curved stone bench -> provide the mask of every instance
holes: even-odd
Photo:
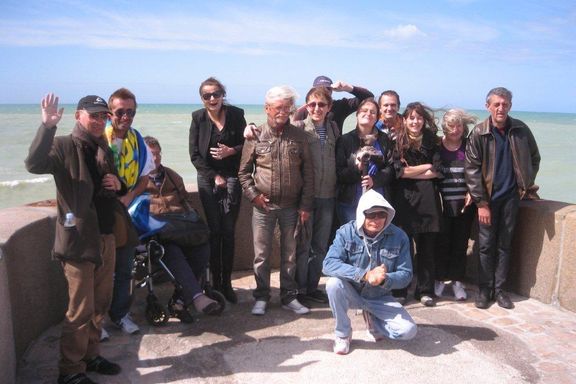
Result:
[[[52,261],[50,255],[54,237],[55,208],[44,206],[23,206],[0,210],[0,306],[0,366],[4,368],[3,382],[14,382],[17,363],[30,343],[49,327],[59,322],[63,317],[67,303],[66,284],[59,263]],[[534,298],[545,303],[576,312],[576,255],[576,205],[543,200],[521,203],[517,229],[513,244],[513,253],[509,283],[510,290],[523,296]],[[243,200],[237,225],[236,240],[235,270],[246,270],[252,268],[253,253],[251,223],[251,204]],[[475,281],[476,256],[470,254],[468,273],[471,281]],[[278,267],[278,246],[274,247],[273,266]],[[195,207],[201,207],[197,193],[194,193]],[[192,191],[196,187],[188,186]]]

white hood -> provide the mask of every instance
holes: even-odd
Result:
[[[377,192],[373,190],[369,190],[363,194],[360,199],[356,211],[356,228],[360,233],[362,227],[364,223],[365,218],[364,211],[376,206],[385,208],[388,214],[384,229],[389,226],[393,219],[395,215],[395,210],[390,204],[382,195]]]

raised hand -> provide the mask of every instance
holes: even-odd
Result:
[[[42,122],[46,127],[50,128],[56,126],[61,119],[64,109],[63,107],[58,110],[59,97],[58,97],[52,93],[49,93],[42,99],[41,104],[42,118]]]

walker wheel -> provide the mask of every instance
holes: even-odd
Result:
[[[160,326],[165,325],[168,321],[170,317],[168,310],[157,301],[150,301],[147,305],[145,315],[147,322],[153,326]]]

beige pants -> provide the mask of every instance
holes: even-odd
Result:
[[[99,267],[90,262],[63,261],[64,274],[68,284],[69,302],[67,311],[63,322],[60,346],[61,358],[59,365],[60,375],[66,375],[76,373],[85,372],[86,368],[85,362],[99,355],[99,345],[102,322],[110,306],[113,288],[113,275],[115,263],[115,242],[113,234],[101,235],[102,263]]]

